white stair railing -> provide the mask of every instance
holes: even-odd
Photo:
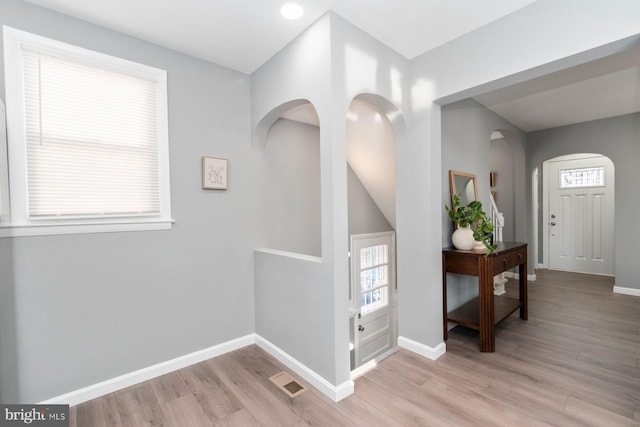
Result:
[[[494,243],[503,242],[504,215],[499,210],[492,194],[490,194],[489,218],[490,218],[494,226],[493,237]],[[494,277],[494,295],[501,295],[505,293],[505,284],[507,281],[503,273],[502,273]]]
[[[504,216],[499,210],[497,206],[494,198],[492,194],[490,194],[490,201],[489,216],[494,226],[494,233],[493,231],[494,242],[502,242],[503,240],[502,233],[504,225]]]

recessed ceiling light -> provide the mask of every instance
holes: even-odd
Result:
[[[299,19],[303,14],[303,8],[299,5],[295,3],[287,3],[282,6],[280,10],[280,14],[286,19],[292,20]]]

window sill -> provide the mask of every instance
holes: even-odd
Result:
[[[53,235],[82,234],[104,233],[113,232],[144,231],[151,231],[170,230],[175,220],[153,220],[155,221],[121,222],[80,223],[68,224],[44,224],[12,225],[0,226],[0,238],[6,237],[48,236]]]

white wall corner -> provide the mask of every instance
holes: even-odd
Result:
[[[613,288],[613,292],[617,294],[636,296],[640,296],[640,289],[618,286],[614,286]]]
[[[256,339],[254,334],[251,334],[235,339],[201,350],[144,368],[95,384],[55,397],[39,402],[39,404],[67,404],[73,406],[105,395],[157,377],[227,353],[255,343]]]
[[[324,394],[336,403],[354,393],[354,382],[350,379],[336,386],[332,384],[324,378],[264,338],[256,334],[255,342],[258,346],[278,360]]]
[[[446,344],[443,342],[439,344],[435,347],[430,347],[426,345],[404,337],[398,337],[398,345],[401,347],[427,358],[431,360],[436,360],[446,352]]]

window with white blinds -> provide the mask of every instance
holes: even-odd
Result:
[[[4,48],[7,80],[14,79],[8,87],[17,87],[13,96],[7,95],[12,222],[16,219],[14,209],[25,224],[38,225],[49,223],[141,222],[170,221],[166,87],[166,72],[156,69],[61,43],[4,27],[5,45],[9,34],[10,49]],[[16,187],[22,197],[14,198],[13,180],[24,181]],[[14,163],[20,163],[20,176],[13,173]],[[7,53],[12,57],[7,65]],[[11,155],[19,149],[21,155]]]

